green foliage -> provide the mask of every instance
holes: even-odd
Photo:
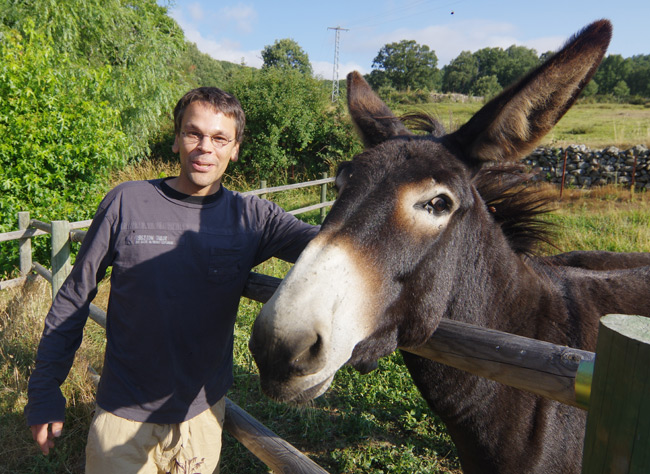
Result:
[[[599,85],[599,94],[610,95],[620,99],[626,99],[629,95],[650,98],[650,55],[639,55],[628,58],[624,58],[620,55],[608,55],[602,62],[594,77]]]
[[[412,105],[425,104],[430,101],[431,93],[428,91],[421,89],[413,91],[399,91],[390,86],[383,86],[377,90],[377,93],[384,102],[392,109],[404,105]]]
[[[25,26],[32,22],[40,27],[53,51],[66,56],[71,63],[77,63],[79,68],[101,69],[109,66],[108,73],[111,79],[102,88],[100,97],[120,112],[120,127],[128,136],[128,146],[123,151],[129,158],[145,156],[148,152],[148,141],[167,117],[176,100],[187,87],[183,84],[178,61],[185,47],[185,40],[181,29],[154,0],[131,0],[127,3],[120,0],[0,0],[0,19],[2,23],[24,33]],[[89,91],[79,91],[83,96]]]
[[[443,92],[455,92],[465,94],[469,94],[474,81],[478,75],[479,69],[478,59],[470,51],[463,51],[453,60],[449,64],[443,68],[442,87]]]
[[[499,48],[485,48],[472,53],[464,51],[448,65],[443,70],[442,89],[446,92],[456,92],[490,97],[496,95],[501,88],[514,82],[539,63],[539,59],[535,50],[513,45],[506,50]]]
[[[525,47],[512,45],[505,51],[506,55],[504,62],[501,67],[498,76],[498,81],[501,86],[506,87],[513,83],[530,70],[539,64],[539,58],[536,51]]]
[[[473,85],[470,90],[470,94],[474,96],[484,97],[486,100],[491,98],[499,93],[502,89],[496,76],[492,75],[480,77]]]
[[[45,33],[29,22],[24,22],[25,36],[0,24],[0,166],[0,232],[16,229],[16,212],[26,210],[42,220],[51,219],[81,220],[87,218],[97,204],[92,199],[103,186],[109,171],[126,163],[123,150],[127,145],[126,135],[120,130],[120,112],[102,97],[111,80],[110,67],[97,68],[83,67],[74,63],[66,53],[55,51]]]
[[[342,119],[343,111],[331,105],[328,84],[292,69],[268,68],[260,70],[242,70],[234,74],[227,89],[240,100],[247,117],[247,126],[239,160],[233,167],[250,179],[266,179],[273,176],[274,182],[286,181],[290,167],[311,177],[321,171],[326,171],[343,157],[351,157],[359,143],[354,139],[353,129],[348,121]]]
[[[401,40],[403,41],[387,44],[381,48],[378,54],[373,61],[373,69],[368,77],[369,84],[374,88],[385,86],[390,86],[398,90],[422,89],[431,90],[436,89],[439,85],[439,72],[437,68],[437,55],[426,45],[420,45],[413,40]]]
[[[207,54],[200,52],[195,43],[188,42],[181,61],[184,72],[187,76],[187,80],[192,88],[205,86],[222,88],[234,71],[243,67],[229,62],[216,60]]]
[[[312,75],[312,67],[307,54],[303,50],[295,40],[287,39],[276,40],[273,45],[266,45],[262,51],[263,68],[270,68],[293,69],[305,74]]]

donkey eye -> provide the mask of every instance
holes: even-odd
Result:
[[[430,214],[434,214],[439,215],[448,212],[451,206],[449,199],[445,196],[438,196],[433,199],[425,204],[424,209]]]

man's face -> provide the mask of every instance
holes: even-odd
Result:
[[[176,135],[172,150],[180,154],[181,171],[179,177],[169,183],[174,189],[185,194],[201,196],[213,194],[219,190],[222,177],[230,160],[236,161],[240,145],[235,141],[236,133],[235,120],[214,109],[211,105],[204,102],[197,101],[192,103],[186,108],[181,124],[181,133]],[[210,137],[221,137],[231,141],[223,147],[213,144]],[[190,135],[200,136],[198,143],[191,143]]]

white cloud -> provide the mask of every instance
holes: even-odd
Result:
[[[220,19],[227,21],[234,21],[241,32],[248,33],[253,32],[253,24],[257,21],[258,15],[254,8],[248,5],[239,4],[231,7],[225,7],[220,10],[219,15]]]
[[[174,9],[169,13],[177,22],[183,30],[187,40],[196,44],[199,50],[218,60],[228,61],[239,64],[243,63],[249,66],[256,67],[261,67],[262,63],[261,54],[261,50],[246,51],[242,49],[240,43],[226,39],[218,40],[207,38],[194,26],[194,22],[186,19],[182,11],[178,9]],[[190,15],[193,16],[194,12],[201,13],[200,6],[197,5],[197,10],[190,10]]]
[[[205,18],[205,14],[202,7],[198,2],[195,2],[188,5],[187,8],[191,18],[195,21],[199,21]]]
[[[325,61],[315,61],[311,62],[314,75],[326,80],[332,80],[334,72],[333,69],[333,63]],[[356,62],[345,62],[343,63],[339,62],[339,79],[345,79],[348,73],[354,71],[358,71],[365,75],[368,72]]]

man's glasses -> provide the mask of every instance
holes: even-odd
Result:
[[[188,132],[182,131],[181,134],[185,143],[189,145],[195,145],[199,144],[202,140],[204,136],[208,137],[215,148],[223,148],[235,139],[227,139],[226,137],[218,135],[213,136],[207,135],[192,131]]]

